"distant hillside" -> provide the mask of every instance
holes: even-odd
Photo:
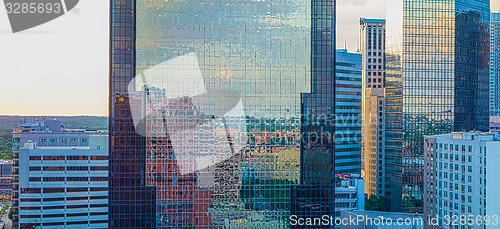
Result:
[[[101,130],[108,130],[108,117],[90,116],[0,116],[0,159],[8,160],[12,159],[12,153],[11,149],[12,145],[12,132],[13,128],[18,127],[26,122],[34,122],[36,118],[41,121],[44,119],[51,119],[56,118],[60,119],[67,128],[76,129]]]
[[[41,121],[44,119],[50,119],[57,118],[61,120],[64,125],[68,128],[77,129],[86,129],[93,130],[97,129],[102,130],[108,130],[108,117],[90,116],[0,116],[0,131],[7,130],[12,131],[13,128],[21,125],[26,122],[34,122],[35,119],[39,119]]]

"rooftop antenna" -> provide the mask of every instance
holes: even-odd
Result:
[[[347,44],[346,39],[345,37],[344,45],[344,49],[347,50]]]

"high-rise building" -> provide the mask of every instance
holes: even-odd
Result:
[[[363,107],[365,107],[363,116],[364,118],[363,122],[364,126],[363,131],[363,177],[365,180],[365,193],[369,195],[374,195],[385,196],[386,180],[388,177],[386,176],[385,139],[385,92],[384,88],[365,88],[364,97],[365,95]]]
[[[335,5],[333,0],[289,1],[215,1],[209,0],[183,1],[117,0],[111,2],[110,136],[110,228],[176,228],[193,226],[197,228],[235,228],[239,226],[258,228],[280,228],[289,226],[288,215],[312,216],[329,213],[334,210],[335,162],[334,154],[335,76]]]
[[[335,173],[340,174],[361,174],[361,146],[362,142],[361,129],[362,124],[361,116],[362,86],[361,71],[362,67],[361,63],[362,55],[355,53],[348,53],[347,50],[337,50],[336,55],[336,64],[335,105],[336,109],[335,130]]]
[[[392,0],[387,2],[386,39],[386,156],[394,159],[394,164],[400,168],[387,167],[395,171],[399,171],[399,175],[392,176],[396,187],[398,182],[401,186],[402,204],[393,202],[393,207],[402,206],[402,211],[421,212],[423,205],[423,136],[465,130],[488,131],[489,45],[489,12],[490,2],[478,0],[455,0],[443,2],[430,2],[419,0]]]
[[[385,133],[385,90],[383,89],[385,86],[385,38],[386,34],[385,19],[378,19],[360,18],[360,50],[363,55],[363,176],[366,182],[365,189],[367,194],[372,195],[386,196],[389,197],[390,193],[385,191],[389,183],[386,182]]]
[[[500,54],[500,12],[495,13],[491,13],[490,35],[490,116],[500,116]]]
[[[466,217],[473,218],[473,222],[469,221],[462,223],[463,227],[475,229],[498,228],[498,224],[490,224],[489,220],[500,212],[500,207],[496,204],[500,199],[495,193],[500,187],[497,181],[497,175],[500,171],[498,164],[500,160],[500,141],[498,141],[498,133],[492,134],[477,132],[453,132],[455,133],[430,136],[425,136],[425,185],[424,219],[426,228],[457,228],[447,221],[447,217],[454,218]]]
[[[56,228],[67,227],[104,228],[108,227],[108,134],[104,131],[88,131],[62,128],[60,121],[48,120],[44,122],[27,123],[16,129],[13,135],[20,147],[15,149],[15,158],[18,163],[15,173],[17,178],[15,188],[16,195],[14,207],[16,211],[19,228]]]
[[[363,57],[363,76],[364,88],[382,88],[385,84],[385,35],[386,37],[385,19],[380,19],[360,18],[360,51]]]

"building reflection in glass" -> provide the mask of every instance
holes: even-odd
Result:
[[[129,207],[148,210],[153,207],[153,216],[125,215],[127,206],[124,200],[110,210],[110,226],[125,227],[127,220],[137,217],[145,221],[152,220],[157,228],[179,228],[193,226],[197,228],[228,228],[234,226],[244,226],[252,228],[287,228],[294,204],[291,197],[299,195],[302,199],[324,205],[324,209],[333,209],[333,130],[335,67],[334,5],[332,0],[312,1],[181,1],[139,0],[131,5],[122,1],[112,1],[112,53],[112,64],[111,121],[115,134],[128,132],[122,136],[133,136],[145,143],[129,157],[112,160],[110,167],[120,168],[123,161],[135,162],[136,167],[128,169],[138,175],[138,183],[115,182],[115,192],[110,194],[110,203],[117,203],[121,188],[154,191],[150,196],[141,194],[129,199]],[[115,154],[123,156],[129,142],[122,142],[123,146],[115,144]],[[308,186],[310,191],[305,193],[293,191]],[[115,170],[115,177],[121,177],[126,171]],[[305,214],[313,214],[312,209],[298,209]],[[122,96],[125,110],[119,110]],[[126,124],[117,126],[126,117]],[[145,207],[148,201],[155,202]],[[129,40],[136,41],[132,46]]]
[[[401,185],[402,205],[394,202],[392,206],[395,211],[401,205],[403,211],[414,212],[422,212],[424,187],[423,172],[423,136],[456,131],[479,130],[484,131],[488,129],[488,98],[489,18],[489,1],[462,0],[429,2],[418,0],[393,0],[387,3],[387,101],[388,106],[387,129],[387,154],[392,158],[394,174],[403,174],[394,176],[393,187],[393,196],[399,196],[398,186]],[[397,142],[403,139],[402,145]],[[395,201],[398,197],[390,199]]]

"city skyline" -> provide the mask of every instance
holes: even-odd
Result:
[[[396,228],[395,216],[405,217],[405,227],[416,229],[460,228],[449,224],[455,216],[463,229],[487,229],[500,227],[500,222],[486,222],[500,216],[500,199],[493,194],[500,186],[496,176],[500,166],[500,101],[499,64],[500,0],[173,0],[134,0],[86,1],[67,9],[64,2],[80,0],[22,0],[27,1],[61,1],[54,3],[4,1],[5,8],[0,8],[0,89],[0,171],[0,229],[77,227],[82,228],[320,228],[343,229],[369,225],[370,218],[352,220],[345,217],[359,214],[378,215],[377,229]],[[38,16],[61,18],[20,32],[7,24],[17,17],[35,24],[44,20],[30,20]],[[61,6],[63,11],[49,13],[44,4]],[[410,215],[419,221],[406,224]],[[1,189],[10,184],[10,190]]]
[[[0,97],[6,98],[0,102],[0,115],[61,115],[65,116],[78,115],[88,115],[107,116],[108,72],[108,12],[109,7],[106,1],[81,1],[78,6],[60,19],[43,25],[28,31],[12,34],[4,7],[0,7],[0,48],[9,55],[0,56]],[[357,1],[349,0],[338,3],[337,27],[337,48],[343,48],[346,40],[349,52],[356,51],[359,39],[359,17],[378,18],[383,18],[385,14],[385,1]],[[23,85],[24,89],[29,92],[17,95],[17,88],[11,85]],[[491,11],[500,11],[500,2],[492,1]],[[73,86],[75,84],[87,90],[75,93]],[[48,53],[59,56],[55,58],[43,58]],[[30,103],[32,97],[39,98],[38,103]],[[75,43],[81,45],[67,49]],[[30,65],[20,67],[22,62]],[[60,93],[69,95],[61,98]]]

